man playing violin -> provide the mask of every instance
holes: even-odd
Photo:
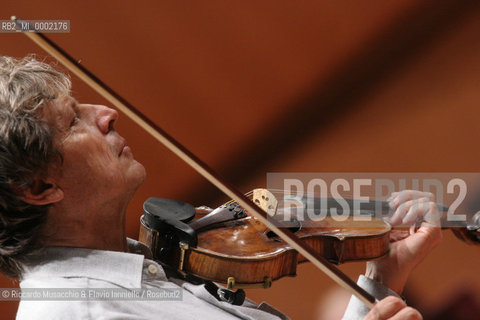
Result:
[[[21,301],[16,319],[202,319],[286,319],[284,315],[265,303],[258,305],[248,300],[241,305],[234,305],[217,299],[202,286],[167,277],[162,267],[150,259],[151,255],[145,246],[126,238],[125,229],[125,216],[128,203],[145,178],[145,168],[133,158],[132,152],[114,126],[119,114],[106,106],[79,103],[70,96],[70,78],[47,65],[29,57],[19,60],[0,56],[0,205],[0,271],[9,277],[21,279],[21,288],[110,288],[128,291],[133,288],[179,289],[182,293],[182,301],[138,300]],[[366,276],[360,279],[360,284],[380,298],[391,295],[381,300],[369,313],[359,301],[352,300],[344,319],[347,319],[383,319],[422,319],[417,311],[409,307],[398,297],[411,270],[441,240],[441,232],[426,221],[421,227],[406,237],[393,243],[388,258],[368,263]],[[396,211],[391,223],[416,221],[417,216],[435,216],[436,207],[430,205],[434,201],[428,194],[410,193],[393,194],[391,202]],[[413,198],[418,198],[427,206],[414,206]]]

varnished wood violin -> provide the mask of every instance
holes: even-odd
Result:
[[[140,234],[139,240],[151,248],[155,259],[175,270],[181,275],[192,275],[208,280],[224,283],[228,288],[243,287],[258,287],[269,288],[273,281],[285,276],[295,276],[297,264],[308,261],[274,233],[234,202],[227,203],[212,211],[204,208],[198,208],[176,201],[151,197],[144,205],[144,215],[141,219]],[[269,214],[276,224],[289,229],[318,253],[331,262],[336,264],[352,261],[366,261],[380,258],[388,252],[392,226],[381,217],[386,216],[391,210],[387,202],[371,201],[363,203],[362,216],[351,215],[342,221],[331,216],[324,216],[320,219],[300,220],[289,216],[287,220],[283,210],[277,210],[278,201],[273,193],[265,189],[256,189],[251,194],[252,200]],[[479,227],[475,222],[466,226],[459,226],[452,229],[462,240],[469,239],[468,243],[479,243]],[[340,209],[337,199],[326,199],[329,207]],[[448,208],[442,205],[437,205],[439,211],[447,212]],[[380,210],[375,218],[375,207]],[[347,199],[351,203],[356,200]]]

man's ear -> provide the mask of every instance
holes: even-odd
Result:
[[[62,189],[52,181],[36,180],[32,186],[23,192],[22,200],[27,203],[34,205],[45,205],[55,203],[60,201],[64,198],[64,194]]]

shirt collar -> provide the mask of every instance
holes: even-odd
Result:
[[[136,254],[149,249],[147,247],[133,240],[129,239],[129,247],[133,249],[131,253],[68,247],[51,247],[45,248],[39,256],[32,260],[29,264],[24,266],[25,271],[21,279],[27,279],[31,277],[63,277],[67,278],[76,277],[83,277],[107,281],[126,288],[140,288],[142,279],[142,271],[145,258],[143,254]]]

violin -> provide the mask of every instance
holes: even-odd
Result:
[[[149,246],[156,260],[183,276],[191,275],[206,280],[223,283],[230,289],[237,288],[269,288],[274,280],[287,276],[295,276],[297,264],[308,261],[267,227],[233,201],[225,204],[214,210],[199,208],[173,200],[150,198],[144,205],[144,214],[141,219],[139,240]],[[317,220],[300,220],[292,217],[286,218],[284,210],[278,207],[278,200],[271,191],[264,189],[256,189],[248,194],[257,205],[268,213],[271,218],[276,220],[276,224],[289,229],[299,238],[330,262],[336,264],[353,261],[366,261],[380,258],[388,253],[392,226],[382,218],[392,212],[387,202],[377,201],[362,202],[360,206],[363,218],[351,215],[341,221],[331,216],[325,216]],[[464,227],[459,226],[453,229],[456,235],[470,243],[480,243],[478,222]],[[329,208],[340,209],[337,199],[326,199],[326,203]],[[438,203],[439,212],[447,212],[448,208]],[[351,204],[356,200],[347,199]],[[370,212],[371,218],[364,216]],[[312,197],[311,204],[316,200]]]

